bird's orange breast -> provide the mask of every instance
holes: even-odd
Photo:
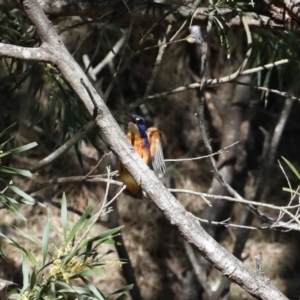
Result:
[[[147,164],[151,163],[150,162],[150,152],[149,148],[148,148],[145,140],[141,137],[137,135],[135,135],[129,132],[127,135],[127,138],[133,146],[135,150],[140,156],[144,161]],[[128,190],[134,195],[137,195],[140,191],[140,187],[125,167],[119,162],[118,163],[118,169],[120,180],[126,185]]]

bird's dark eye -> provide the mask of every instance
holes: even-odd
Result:
[[[142,125],[143,124],[143,120],[139,119],[136,119],[136,124],[138,125]]]

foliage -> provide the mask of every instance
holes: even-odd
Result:
[[[7,139],[7,140],[0,144],[0,174],[3,176],[0,179],[1,183],[4,185],[4,189],[0,193],[0,197],[2,205],[3,205],[24,220],[27,219],[19,212],[18,205],[19,201],[16,200],[10,196],[6,195],[6,191],[10,190],[17,195],[21,197],[20,202],[26,204],[31,205],[42,204],[38,202],[32,197],[13,184],[11,177],[14,175],[19,175],[27,177],[32,177],[32,173],[30,171],[22,169],[5,166],[2,163],[2,159],[7,156],[23,152],[37,146],[37,143],[33,142],[29,144],[23,146],[8,150],[4,151],[4,149],[13,138],[13,137]],[[15,125],[15,123],[4,130],[0,134],[0,139],[4,137]],[[4,175],[6,175],[4,180],[3,177]]]
[[[33,253],[28,249],[23,246],[16,240],[0,233],[1,236],[9,240],[9,244],[23,252],[23,285],[22,289],[16,289],[8,294],[20,294],[22,300],[37,299],[74,299],[74,294],[79,299],[106,299],[106,296],[85,277],[93,274],[102,275],[102,268],[112,263],[105,260],[106,256],[110,253],[99,254],[98,251],[102,244],[110,244],[114,243],[112,238],[118,233],[121,227],[111,229],[91,238],[85,238],[86,232],[79,238],[78,234],[87,228],[93,222],[97,215],[89,217],[92,208],[87,209],[71,229],[68,225],[67,200],[64,194],[62,199],[61,214],[61,229],[51,225],[48,219],[45,224],[43,232],[43,239],[39,240],[35,235],[16,228],[20,232],[22,236],[35,244],[39,247],[42,254],[42,261],[38,261]],[[12,183],[11,177],[15,175],[19,175],[27,177],[33,177],[32,173],[27,170],[5,166],[1,164],[1,159],[12,154],[17,154],[37,146],[35,142],[19,147],[8,150],[4,150],[13,137],[5,140],[0,146],[0,174],[6,175],[6,179],[0,178],[5,187],[0,193],[1,203],[23,220],[27,220],[19,211],[18,204],[23,203],[29,205],[39,205],[44,206]],[[119,295],[118,299],[126,299],[124,292],[132,288],[132,284],[118,290],[112,293],[112,295]],[[63,244],[59,246],[59,242],[51,244],[49,238],[51,233],[57,234],[57,242],[62,238]],[[16,125],[13,124],[0,133],[0,138],[6,137],[7,133]],[[22,199],[18,201],[11,197],[6,195],[7,190],[10,190]],[[77,285],[79,280],[84,287]],[[115,262],[116,264],[121,265],[121,262]],[[75,240],[80,239],[78,244]]]
[[[9,238],[9,244],[14,247],[20,250],[24,253],[23,264],[23,288],[14,290],[10,294],[20,294],[22,300],[45,299],[79,299],[106,299],[106,297],[94,284],[87,279],[87,276],[94,275],[102,275],[102,268],[110,263],[105,260],[108,253],[99,254],[99,248],[104,244],[110,244],[114,243],[112,238],[118,233],[121,227],[111,229],[91,238],[79,237],[79,243],[75,243],[80,232],[89,226],[96,216],[88,217],[91,211],[91,207],[87,209],[71,229],[68,225],[67,200],[64,194],[62,199],[61,214],[61,222],[62,230],[51,225],[48,218],[46,221],[43,232],[43,239],[39,240],[35,235],[18,229],[22,236],[37,245],[42,253],[42,261],[38,261],[30,250],[25,248],[12,238]],[[114,292],[110,295],[119,295],[118,299],[125,299],[125,292],[132,288],[132,284]],[[56,241],[63,239],[63,243],[60,247],[56,244],[50,244],[50,233],[53,237],[52,233],[57,234]],[[122,262],[114,262],[118,265]]]

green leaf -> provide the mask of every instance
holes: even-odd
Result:
[[[129,297],[125,294],[120,295],[118,298],[114,299],[116,300],[124,300],[128,298]]]
[[[64,288],[60,289],[59,288],[59,292],[64,293],[77,293],[81,295],[91,295],[91,293],[89,289],[84,288],[76,286],[71,286],[66,283],[61,281],[58,281],[55,283]]]
[[[12,198],[7,196],[8,195],[2,194],[0,194],[0,196],[1,202],[5,204],[6,202],[6,204],[9,203],[18,204],[19,202]]]
[[[96,275],[103,276],[104,272],[102,269],[102,268],[107,265],[103,263],[101,264],[99,263],[98,265],[94,266],[88,266],[88,269],[80,273],[83,277],[85,273],[83,272],[87,271],[88,271],[89,268],[93,273],[95,273]]]
[[[292,189],[288,188],[283,188],[283,191],[298,195],[299,197],[300,195],[300,193]]]
[[[88,207],[80,218],[76,223],[72,229],[67,239],[66,244],[69,244],[73,239],[78,231],[80,227],[83,223],[87,217],[90,213],[91,209],[91,207]]]
[[[61,221],[63,229],[64,242],[65,241],[67,240],[67,225],[68,221],[67,206],[67,201],[65,193],[63,193],[61,207]]]
[[[14,201],[16,202],[15,200],[11,198],[4,195],[2,195],[5,199],[9,199],[8,201],[3,203],[6,207],[22,220],[24,221],[28,221],[27,220],[19,211],[18,207],[14,202]]]
[[[128,291],[132,289],[134,285],[135,284],[132,284],[125,286],[117,290],[110,294],[110,295],[114,295]]]
[[[11,137],[0,145],[0,150],[2,150],[5,146],[5,145],[9,143],[9,141],[11,141],[14,137],[13,136]],[[0,158],[4,157],[6,154],[7,156],[6,152],[2,152],[2,154],[0,151]]]
[[[50,225],[50,229],[54,231],[59,235],[62,236],[62,234],[57,227],[56,227],[52,225]]]
[[[42,263],[44,267],[46,260],[48,252],[49,238],[49,234],[50,228],[48,216],[46,222],[44,229],[43,235],[42,248],[43,258],[43,262]]]
[[[99,289],[89,281],[85,278],[81,276],[79,276],[81,279],[86,285],[89,289],[97,298],[97,299],[104,300],[106,299],[103,294],[99,291]]]
[[[2,153],[0,153],[0,158],[1,158],[13,153],[20,153],[28,150],[38,145],[36,142],[32,142],[32,143],[26,145],[20,146],[20,147],[9,150]]]
[[[82,229],[84,230],[89,226],[91,225],[98,216],[98,212],[97,212],[87,220],[86,221],[83,226]]]
[[[300,175],[298,171],[296,169],[287,159],[282,156],[282,158],[289,167],[297,177],[300,181]]]
[[[16,123],[14,123],[8,127],[0,133],[0,138],[5,135],[8,131],[16,125]]]
[[[3,166],[0,166],[0,174],[1,172],[4,173],[14,174],[21,175],[27,177],[32,177],[32,173],[30,171],[22,169],[16,168],[7,167]]]
[[[32,205],[36,204],[36,203],[35,199],[23,191],[19,188],[15,186],[11,185],[8,185],[9,190],[10,189],[17,194],[23,198],[28,201],[27,204],[31,204]]]
[[[63,265],[65,266],[66,265],[76,256],[78,256],[79,249],[78,251],[78,249],[74,251],[69,253],[62,256],[64,259]]]
[[[36,274],[34,269],[31,275],[30,282],[30,289],[33,289],[36,283]]]
[[[17,227],[15,227],[23,236],[34,243],[40,247],[42,247],[42,245],[41,241],[32,234],[28,233]]]
[[[39,265],[35,257],[32,252],[22,247],[22,249],[26,254],[30,262],[37,268],[39,268]]]
[[[119,226],[119,227],[114,228],[106,231],[94,237],[84,241],[78,248],[78,249],[82,249],[83,248],[90,243],[95,241],[99,244],[103,243],[103,242],[108,240],[111,236],[117,232],[119,232],[122,227],[123,229],[123,226]]]
[[[13,149],[8,151],[8,152],[13,153],[20,153],[26,151],[35,147],[38,145],[36,142],[32,142],[32,143],[27,144]]]
[[[79,274],[84,277],[91,275],[91,273],[93,273],[99,276],[103,276],[104,275],[104,271],[101,269],[107,265],[103,263],[103,265],[102,263],[100,267],[100,265],[95,267],[96,266],[87,266],[87,268],[81,272]]]
[[[85,251],[84,256],[84,260],[85,262],[87,258],[91,256],[91,254],[93,251],[92,244],[94,243],[88,243],[86,248]]]
[[[27,288],[29,284],[29,270],[28,266],[27,257],[23,254],[22,270],[23,276],[23,287],[22,291],[25,291]]]

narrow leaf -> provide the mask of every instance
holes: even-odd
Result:
[[[120,295],[118,298],[114,299],[116,300],[124,300],[128,298],[129,297],[125,294]]]
[[[23,254],[22,270],[23,276],[23,291],[25,291],[29,284],[29,270],[28,266],[27,257]]]
[[[27,177],[32,177],[32,173],[30,171],[22,169],[17,168],[13,168],[4,166],[1,166],[0,169],[0,174],[1,172],[4,173],[14,174],[21,175]]]
[[[49,238],[49,234],[50,228],[48,216],[46,222],[44,229],[43,236],[42,246],[43,258],[43,267],[45,264],[48,252]]]
[[[31,275],[30,282],[30,289],[33,289],[34,285],[35,287],[36,281],[36,274],[34,269]]]
[[[72,229],[67,239],[66,245],[67,244],[72,241],[72,240],[75,236],[77,232],[87,217],[90,213],[91,209],[91,207],[88,207],[80,218],[76,223]]]
[[[297,177],[300,181],[300,175],[299,173],[293,165],[293,164],[290,163],[287,159],[282,156],[282,158],[289,167]]]
[[[42,247],[42,244],[40,240],[33,235],[24,231],[21,229],[17,227],[15,227],[23,236],[31,241],[37,245],[41,247]]]
[[[10,189],[14,192],[28,201],[28,204],[34,205],[36,202],[34,198],[23,191],[19,188],[15,186],[11,185],[8,185],[9,189]]]
[[[8,131],[16,125],[16,123],[14,123],[8,127],[0,133],[0,138],[5,135]]]
[[[130,285],[125,286],[115,291],[111,294],[109,295],[113,295],[117,294],[127,291],[131,290],[133,288],[134,284],[130,284]]]
[[[95,296],[100,300],[104,300],[106,299],[103,294],[99,291],[95,285],[94,285],[89,281],[85,278],[81,276],[80,277],[81,279]]]
[[[13,153],[20,153],[28,150],[37,146],[38,144],[36,142],[32,142],[32,143],[27,144],[13,149],[8,151],[8,152]]]
[[[68,219],[67,210],[67,201],[65,193],[63,193],[61,207],[61,224],[62,222],[63,231],[64,241],[68,240],[67,239],[67,225]]]

